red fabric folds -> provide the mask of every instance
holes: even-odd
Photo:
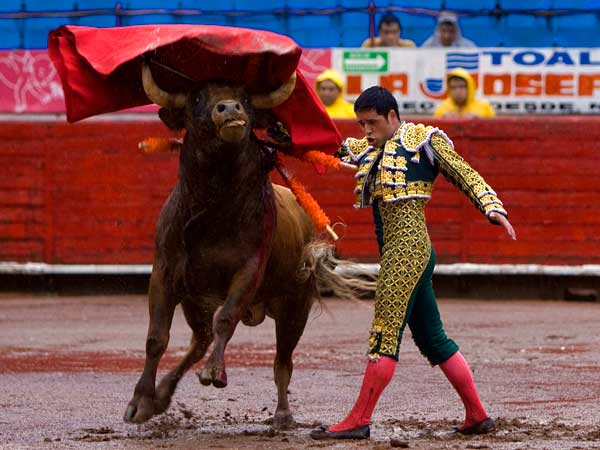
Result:
[[[218,78],[244,85],[249,94],[270,92],[286,81],[297,68],[302,49],[288,37],[265,31],[206,25],[143,25],[127,27],[103,28],[64,26],[52,31],[49,36],[49,54],[60,76],[64,92],[68,121],[73,122],[96,115],[149,104],[141,83],[141,66],[145,56],[150,56],[156,64],[153,68],[157,82],[163,89],[172,92],[180,92],[190,88],[192,84]],[[289,99],[272,111],[290,132],[296,151],[319,150],[331,153],[337,149],[341,141],[341,136],[316,95],[303,76],[298,71],[296,87]]]

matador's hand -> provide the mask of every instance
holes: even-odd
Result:
[[[516,240],[516,234],[513,227],[508,220],[504,215],[494,211],[489,214],[489,219],[493,222],[497,224],[502,225],[512,240]]]

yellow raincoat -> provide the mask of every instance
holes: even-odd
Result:
[[[461,107],[455,103],[453,99],[449,97],[438,106],[434,113],[434,117],[439,118],[451,112],[456,113],[460,116],[467,115],[473,115],[484,118],[488,118],[495,117],[495,112],[492,106],[487,100],[481,99],[475,97],[475,86],[474,81],[470,75],[465,69],[457,68],[448,73],[446,77],[446,85],[448,86],[450,78],[460,78],[466,81],[468,91],[467,98],[465,105]]]
[[[338,73],[331,69],[327,69],[317,77],[315,84],[317,87],[320,82],[327,80],[332,81],[340,90],[340,94],[332,105],[326,106],[324,107],[331,118],[348,119],[353,119],[356,117],[353,106],[351,103],[344,100],[343,95],[344,85],[342,80]]]

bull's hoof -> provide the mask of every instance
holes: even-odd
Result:
[[[197,374],[199,379],[200,383],[205,386],[208,386],[212,384],[212,379],[210,375],[206,369],[204,369]]]
[[[215,379],[213,379],[213,386],[217,387],[218,388],[224,388],[226,387],[228,382],[227,378],[227,374],[223,368]]]
[[[141,398],[131,400],[127,407],[123,418],[125,422],[130,423],[135,423],[137,424],[145,422],[151,418],[155,414],[154,407],[154,401],[146,397],[139,397]]]
[[[276,412],[273,417],[272,424],[272,428],[276,430],[288,430],[296,427],[297,425],[292,416],[289,412]]]
[[[211,367],[204,367],[198,374],[199,379],[201,383],[206,386],[212,384],[218,388],[223,388],[227,386],[227,376],[225,368]]]

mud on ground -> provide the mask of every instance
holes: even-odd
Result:
[[[142,425],[126,425],[121,419],[143,366],[147,311],[144,297],[0,297],[0,449],[279,449],[388,449],[392,441],[399,448],[426,449],[600,449],[600,304],[553,302],[439,300],[447,333],[456,340],[471,365],[483,402],[498,425],[497,434],[480,437],[457,437],[448,431],[461,420],[463,412],[459,399],[439,369],[430,367],[414,346],[407,330],[396,374],[374,413],[371,440],[364,442],[327,442],[310,440],[307,432],[322,423],[330,424],[344,417],[358,391],[365,362],[366,340],[372,314],[373,302],[352,303],[329,299],[323,308],[315,308],[295,356],[295,368],[290,390],[291,409],[299,426],[286,432],[274,432],[268,424],[275,407],[276,390],[272,378],[274,327],[270,319],[257,328],[239,327],[226,353],[230,385],[223,390],[201,386],[192,370],[184,377],[168,411]],[[179,311],[173,325],[169,350],[159,371],[164,374],[184,353],[190,333]]]

